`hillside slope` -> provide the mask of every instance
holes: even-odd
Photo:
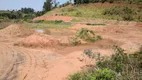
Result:
[[[142,11],[141,7],[142,7],[141,5],[130,4],[126,4],[118,3],[120,4],[116,3],[118,4],[114,3],[113,4],[107,3],[93,3],[95,4],[90,4],[76,5],[72,6],[74,5],[71,5],[64,7],[54,9],[51,11],[46,13],[45,15],[48,16],[54,15],[67,16],[79,17],[88,18],[95,18],[108,19],[121,20],[125,20],[140,21],[141,23],[142,19],[142,16],[141,18]],[[133,13],[130,13],[131,12]]]

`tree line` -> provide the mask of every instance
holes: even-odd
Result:
[[[4,18],[11,19],[31,19],[35,17],[40,16],[44,14],[43,11],[37,11],[37,12],[32,8],[21,8],[21,9],[16,11],[16,10],[9,11],[11,10],[4,11],[0,11],[0,19],[6,19]]]
[[[142,2],[142,0],[74,0],[74,4],[81,4],[92,3],[103,2],[101,3],[107,2],[111,3],[116,2],[128,3],[132,4],[131,3],[137,4],[141,4]]]
[[[4,11],[0,11],[0,19],[6,19],[4,18],[11,19],[31,19],[35,17],[40,16],[49,11],[55,8],[59,5],[59,4],[60,3],[55,0],[46,0],[43,5],[43,10],[41,11],[36,11],[32,8],[22,8],[19,10],[15,10],[9,11],[11,10]]]

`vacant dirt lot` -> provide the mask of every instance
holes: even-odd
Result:
[[[91,49],[95,52],[99,52],[102,55],[108,56],[114,53],[112,49],[112,45],[117,45],[123,48],[129,52],[133,52],[137,50],[142,44],[142,25],[138,24],[134,26],[117,26],[113,25],[105,26],[98,26],[98,27],[82,25],[83,24],[77,24],[70,28],[66,29],[59,30],[57,29],[50,29],[51,33],[51,34],[46,36],[46,38],[44,37],[46,34],[39,33],[41,34],[39,35],[31,30],[24,29],[26,28],[22,25],[16,24],[14,24],[0,31],[0,80],[63,80],[67,78],[67,76],[75,72],[80,70],[84,67],[86,63],[83,61],[81,61],[83,58],[82,54],[84,49]],[[77,30],[84,27],[95,31],[95,33],[101,35],[103,38],[103,40],[98,41],[94,43],[90,43],[84,44],[77,46],[66,45],[58,46],[60,45],[53,46],[50,44],[52,47],[48,46],[44,46],[40,47],[41,46],[33,47],[29,47],[31,46],[25,47],[26,46],[16,45],[20,42],[24,40],[26,44],[30,43],[30,39],[32,43],[32,45],[36,43],[37,45],[46,44],[46,43],[50,43],[49,41],[50,39],[57,40],[62,43],[67,44],[70,36],[73,36]],[[37,39],[35,41],[31,40],[33,39]],[[29,34],[24,34],[27,33],[27,30]],[[37,44],[38,42],[41,44]],[[19,36],[14,36],[17,35]]]

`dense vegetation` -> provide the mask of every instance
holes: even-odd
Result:
[[[107,2],[111,3],[116,2],[127,3],[132,4],[130,3],[137,4],[141,4],[142,2],[142,0],[74,0],[75,5],[76,4],[81,4],[92,3],[103,2],[101,3]]]
[[[43,12],[41,11],[35,12],[35,10],[31,8],[21,8],[21,10],[16,11],[14,10],[10,11],[11,10],[4,11],[0,11],[0,19],[31,19],[38,16],[43,15]]]
[[[142,10],[138,8],[135,8],[126,6],[122,7],[118,6],[117,6],[104,10],[103,15],[114,16],[112,15],[117,16],[118,16],[122,18],[123,20],[132,21],[130,20],[142,21],[142,15],[141,17],[142,13]]]
[[[59,1],[58,3],[57,0],[46,0],[43,5],[43,12],[47,12],[55,8],[59,5]]]
[[[85,68],[82,72],[79,72],[74,74],[69,77],[69,80],[140,80],[142,79],[141,75],[142,75],[141,73],[142,69],[142,48],[140,49],[141,50],[132,54],[125,53],[123,49],[117,46],[114,46],[115,54],[114,54],[110,57],[99,56],[101,55],[99,54],[95,55],[95,53],[94,53],[90,50],[86,50],[85,49],[84,54],[90,58],[94,59],[95,58],[97,62],[96,61],[96,66],[94,67],[89,67]]]
[[[9,10],[5,11],[7,10],[3,11],[0,11],[0,19],[22,19],[26,20],[29,19],[33,19],[35,17],[43,15],[44,13],[53,9],[57,7],[59,3],[60,2],[58,2],[55,0],[46,0],[46,2],[44,2],[43,6],[43,10],[41,11],[37,11],[37,12],[32,8],[22,8],[19,10],[10,10],[12,11]]]

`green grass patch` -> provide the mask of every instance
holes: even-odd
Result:
[[[135,21],[142,21],[142,17],[140,15],[142,14],[142,10],[138,8],[134,7],[126,6],[121,7],[119,6],[114,6],[116,7],[112,7],[104,10],[103,15],[112,16],[117,16],[121,18],[123,20],[130,21],[134,20]]]
[[[40,23],[25,23],[26,26],[31,28],[42,29],[51,28],[55,28],[60,29],[67,28],[71,27],[71,24],[62,24],[64,23],[60,24],[54,24]]]
[[[88,23],[85,25],[96,26],[105,26],[107,24],[94,24]]]
[[[49,21],[45,20],[38,20],[33,23],[40,23],[53,24],[59,24],[63,22],[62,20]]]
[[[86,5],[71,6],[67,6],[62,8],[58,8],[51,11],[45,14],[46,15],[50,15],[56,13],[60,14],[58,15],[67,16],[71,16],[84,18],[88,19],[90,18],[92,19],[97,18],[101,19],[116,20],[124,20],[128,21],[132,20],[133,21],[140,21],[141,23],[142,19],[141,17],[142,11],[139,7],[133,6],[129,6],[127,7],[129,8],[125,8],[128,6],[105,6],[106,7],[102,6],[98,6],[94,4],[94,6],[89,6],[89,4],[84,4]],[[121,12],[124,14],[114,15],[107,15],[107,12],[116,13],[121,13]],[[78,22],[78,20],[74,20],[76,19],[72,20],[72,22]],[[134,14],[129,13],[129,11],[132,11]],[[118,8],[119,7],[121,8]]]

